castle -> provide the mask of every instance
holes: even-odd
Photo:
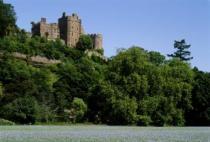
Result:
[[[78,17],[78,15],[74,13],[70,16],[67,16],[64,12],[61,18],[58,19],[58,23],[47,23],[47,22],[46,18],[41,18],[41,21],[37,23],[32,22],[32,30],[31,28],[32,34],[33,36],[37,35],[42,37],[46,37],[48,40],[52,40],[59,39],[63,40],[67,46],[72,47],[76,47],[77,42],[78,42],[81,35],[85,34],[82,24],[82,20]],[[102,49],[102,44],[103,38],[101,34],[89,34],[92,40],[94,49]]]

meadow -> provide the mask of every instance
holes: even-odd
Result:
[[[210,142],[210,127],[138,127],[104,126],[0,126],[0,142]]]

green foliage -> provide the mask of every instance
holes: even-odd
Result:
[[[89,102],[88,106],[91,111],[89,112],[90,120],[95,121],[93,122],[99,123],[101,122],[110,124],[115,125],[122,125],[135,124],[136,122],[136,116],[137,104],[135,98],[129,98],[129,96],[124,95],[116,88],[114,88],[108,84],[104,82],[100,82],[99,84],[95,86],[92,90],[92,94],[89,98]]]
[[[96,49],[95,51],[102,55],[104,55],[104,49]]]
[[[175,41],[174,46],[175,49],[177,49],[176,53],[175,51],[174,54],[169,54],[168,56],[170,57],[177,58],[183,61],[188,61],[192,59],[193,59],[193,57],[189,57],[191,54],[191,52],[186,50],[188,49],[192,46],[191,45],[187,45],[184,39],[180,41]]]
[[[7,4],[2,1],[4,0],[0,0],[0,24],[1,22],[0,27],[0,38],[5,37],[3,36],[9,35],[15,32],[16,28],[16,14],[12,5],[11,4]]]
[[[81,35],[78,42],[76,46],[76,48],[81,50],[84,51],[88,49],[93,49],[93,45],[91,37],[88,35]]]
[[[3,119],[0,119],[0,126],[5,125],[15,125],[15,123],[11,121]]]
[[[162,65],[163,64],[165,60],[165,56],[162,55],[158,52],[152,51],[150,52],[149,53],[149,59],[153,64],[158,65]]]
[[[70,51],[72,57],[65,57],[62,64],[46,67],[37,68],[24,61],[18,60],[6,55],[0,62],[0,80],[4,88],[4,94],[1,98],[0,110],[9,109],[13,111],[8,114],[1,113],[7,119],[20,123],[27,123],[64,121],[81,122],[85,120],[97,123],[115,124],[121,124],[126,125],[131,124],[164,126],[168,125],[181,126],[185,124],[189,112],[197,114],[191,110],[198,107],[194,101],[192,104],[192,89],[195,88],[194,81],[194,74],[189,64],[176,59],[169,60],[165,60],[161,54],[157,52],[150,52],[138,47],[134,47],[120,52],[117,56],[110,58],[108,63],[99,61],[87,57],[79,51],[75,50]],[[35,101],[40,103],[36,105],[36,112],[33,119],[29,121],[23,114],[19,115],[14,118],[12,114],[16,108],[20,109],[15,104],[25,96],[29,96],[34,97]],[[207,116],[204,124],[208,124],[209,120]],[[76,105],[81,105],[80,108],[77,109]],[[45,40],[40,39],[40,42],[45,42]],[[204,115],[209,112],[204,110]],[[204,106],[208,109],[208,103]],[[199,97],[202,94],[197,93]],[[80,98],[80,101],[74,98]],[[197,123],[193,121],[192,124]],[[200,103],[203,103],[201,99]],[[200,87],[204,88],[205,86]]]
[[[0,84],[0,99],[3,95],[3,87],[1,81]]]
[[[80,50],[66,47],[59,40],[55,41],[47,41],[46,39],[38,37],[31,38],[27,37],[24,31],[19,31],[19,36],[7,36],[0,39],[0,49],[5,52],[0,61],[0,81],[3,87],[0,88],[1,95],[0,102],[1,116],[6,119],[14,121],[18,123],[31,123],[44,122],[49,123],[57,121],[66,122],[81,122],[86,120],[96,123],[103,123],[117,125],[121,124],[126,125],[131,124],[165,126],[171,125],[178,126],[182,126],[186,123],[191,125],[196,124],[209,124],[209,115],[208,90],[206,86],[206,81],[199,79],[194,80],[194,74],[189,64],[175,58],[171,60],[166,60],[164,56],[157,52],[152,51],[150,52],[138,47],[134,47],[122,50],[115,56],[111,58],[106,62],[93,57],[89,58]],[[39,55],[52,59],[58,59],[63,60],[61,64],[46,67],[44,66],[37,67],[32,65],[28,62],[15,59],[11,56],[10,52],[19,52],[31,56]],[[23,100],[27,103],[23,105],[33,109],[33,111],[17,105],[18,104],[23,104]],[[34,102],[33,106],[27,104],[31,97]],[[200,109],[200,103],[206,104]],[[189,120],[188,116],[193,116],[194,119]],[[6,114],[4,109],[11,109]],[[201,77],[205,79],[209,77],[208,76]],[[80,105],[81,109],[75,106]],[[200,102],[196,103],[197,98]],[[21,110],[20,112],[16,113],[17,110]],[[30,96],[29,99],[24,96]],[[79,102],[76,98],[80,98]],[[198,113],[200,117],[196,117]]]
[[[110,63],[109,68],[111,72],[112,70],[120,75],[125,76],[126,76],[132,73],[136,72],[141,74],[142,72],[143,74],[145,69],[144,66],[147,66],[148,62],[146,62],[150,59],[148,59],[148,55],[146,51],[144,49],[136,47],[133,47],[127,50],[128,51],[121,52],[114,58],[113,59]]]
[[[7,118],[12,121],[24,124],[32,124],[36,122],[36,116],[38,109],[38,105],[36,99],[32,97],[25,96],[25,97],[15,99],[15,100],[8,104],[2,107],[1,111],[0,112],[1,116],[3,116],[3,118]]]
[[[185,112],[191,109],[191,94],[193,78],[193,72],[188,64],[176,59],[167,61],[158,53],[154,52],[148,52],[138,47],[134,47],[127,50],[124,50],[111,60],[109,64],[109,69],[108,80],[115,86],[124,94],[134,98],[138,101],[138,106],[137,115],[139,115],[139,119],[138,124],[147,125],[151,124],[163,126],[164,125],[184,125],[185,119]]]
[[[196,125],[201,126],[210,125],[210,88],[209,89],[210,83],[210,73],[208,73],[200,71],[196,68],[194,68],[195,78],[194,85],[193,83],[192,98],[192,105],[193,109],[187,113],[189,114],[186,115],[187,119],[187,125]]]
[[[55,122],[56,120],[56,115],[49,105],[50,104],[46,103],[47,101],[46,102],[39,105],[38,108],[36,115],[36,120],[35,124],[40,123],[44,123],[49,124],[47,123]]]
[[[131,74],[127,77],[125,82],[126,82],[125,86],[127,89],[127,93],[131,95],[129,96],[133,96],[139,100],[140,99],[146,95],[148,91],[149,86],[147,76],[145,75],[140,75],[136,73],[133,73]]]
[[[88,101],[88,109],[89,107],[88,114],[89,120],[95,123],[105,123],[109,122],[110,119],[108,115],[111,109],[111,96],[115,94],[113,88],[112,90],[112,86],[106,82],[102,81],[98,82],[91,90],[91,96],[89,96]]]
[[[135,98],[130,98],[127,96],[123,96],[120,94],[116,94],[116,95],[112,97],[111,102],[111,108],[109,116],[110,116],[110,122],[108,123],[122,125],[135,124],[136,122],[137,113],[136,112],[137,108],[137,104]]]
[[[145,115],[139,115],[137,118],[137,122],[139,123],[136,123],[140,126],[149,126],[150,125],[152,121],[150,117]]]
[[[82,99],[78,98],[74,98],[72,103],[71,106],[71,111],[70,115],[72,115],[69,117],[73,119],[73,122],[81,122],[84,118],[84,116],[87,111],[87,106]]]
[[[1,39],[0,40],[0,51],[3,52],[10,52],[8,53],[16,52],[25,54],[29,56],[37,56],[37,55],[48,58],[49,59],[65,60],[66,59],[77,59],[81,57],[82,55],[81,51],[71,48],[68,47],[59,40],[54,41],[50,41],[44,38],[38,37],[34,37],[32,38],[28,37],[24,31],[25,30],[21,30],[14,36],[7,36]]]
[[[192,70],[190,66],[187,62],[182,62],[192,59],[188,50],[191,46],[186,44],[185,40],[175,41],[174,48],[178,50],[173,54],[169,55],[172,59],[168,60],[158,52],[145,50],[139,47],[132,47],[128,49],[119,49],[116,56],[111,57],[108,60],[102,59],[103,50],[93,50],[93,44],[90,36],[86,35],[81,36],[76,48],[69,48],[59,40],[51,41],[37,36],[30,38],[24,30],[17,29],[15,25],[15,14],[12,6],[4,3],[0,0],[0,102],[0,116],[5,119],[24,124],[64,122],[81,122],[86,121],[116,125],[127,125],[131,124],[144,125],[166,126],[201,125],[210,125],[210,92],[209,88],[210,84],[210,74],[200,71],[197,69]],[[61,64],[51,65],[37,65],[30,62],[30,56],[41,56],[50,59],[56,59],[61,61]],[[28,57],[24,60],[16,59],[13,55],[14,52],[23,53]],[[91,57],[85,53],[93,51]]]

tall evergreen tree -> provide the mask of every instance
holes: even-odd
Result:
[[[194,58],[190,56],[191,54],[191,52],[187,50],[192,46],[187,44],[186,43],[184,39],[180,41],[175,41],[174,46],[175,50],[176,49],[178,50],[172,54],[169,54],[168,57],[178,58],[183,61],[188,61]]]

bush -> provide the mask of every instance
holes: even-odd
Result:
[[[84,51],[88,49],[92,49],[93,47],[93,43],[91,37],[87,35],[81,35],[78,42],[76,46],[76,48],[81,50]]]
[[[136,124],[136,120],[137,112],[136,114],[137,106],[136,99],[134,98],[130,98],[127,96],[114,96],[112,99],[112,110],[110,110],[111,125],[112,124],[117,125],[121,125]]]
[[[84,102],[83,99],[78,98],[74,98],[73,102],[71,104],[71,109],[69,110],[65,109],[67,110],[64,110],[67,115],[69,118],[73,123],[77,122],[81,122],[83,120],[84,116],[87,111],[87,106]]]
[[[34,124],[36,121],[37,117],[36,117],[38,110],[38,106],[37,102],[34,97],[33,97],[25,96],[27,97],[19,98],[15,99],[15,100],[8,104],[3,106],[0,111],[0,114],[6,118],[7,118],[21,124]]]
[[[151,118],[149,116],[139,115],[138,118],[138,122],[136,123],[140,126],[149,126],[152,122]]]
[[[15,123],[11,121],[3,119],[0,119],[0,125],[15,125]]]

